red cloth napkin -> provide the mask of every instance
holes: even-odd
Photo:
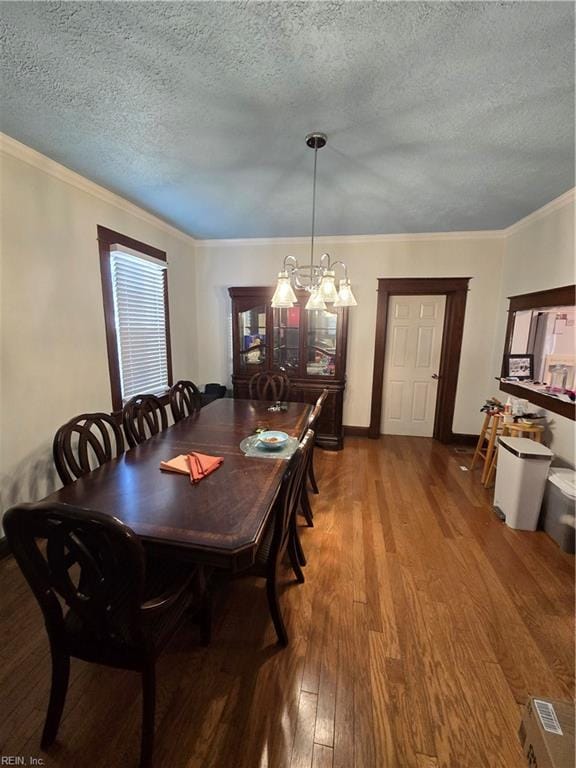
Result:
[[[169,461],[160,463],[160,469],[189,475],[191,483],[195,484],[214,471],[223,463],[223,457],[216,457],[194,452],[184,455],[180,455]]]
[[[209,474],[217,469],[223,462],[223,457],[215,457],[194,452],[187,455],[190,477],[192,484],[197,483]]]

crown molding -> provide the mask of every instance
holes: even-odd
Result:
[[[191,236],[175,227],[164,220],[120,196],[51,159],[39,152],[5,134],[0,132],[0,155],[10,156],[26,163],[74,187],[132,215],[149,224],[153,225],[161,230],[190,244],[196,245],[196,240]]]
[[[506,230],[482,230],[480,231],[446,232],[394,234],[355,235],[315,236],[314,240],[318,245],[347,244],[362,244],[392,242],[441,241],[452,240],[500,240],[506,236]],[[310,236],[298,236],[296,237],[277,237],[222,239],[197,239],[195,245],[205,247],[240,246],[268,246],[272,245],[293,246],[310,245]]]
[[[572,188],[543,206],[529,214],[525,217],[516,222],[504,230],[507,238],[533,223],[568,205],[574,206],[575,200],[575,188]]]

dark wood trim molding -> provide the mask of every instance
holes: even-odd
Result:
[[[505,355],[509,353],[512,347],[515,311],[544,309],[554,307],[576,306],[576,285],[573,284],[556,288],[509,297],[509,306],[505,341],[502,361],[501,376],[505,376],[504,361]],[[533,404],[571,420],[576,420],[576,404],[563,401],[551,395],[526,388],[512,382],[500,382],[500,390],[520,399],[526,399]]]
[[[452,427],[463,332],[468,285],[471,278],[382,278],[378,280],[378,295],[370,425],[368,434],[372,438],[378,438],[380,433],[383,383],[389,297],[395,295],[446,295],[446,303],[434,429],[434,438],[445,443],[451,442],[453,438]]]
[[[553,307],[574,306],[576,302],[576,285],[569,285],[536,292],[509,297],[508,298],[510,302],[509,311],[513,312],[528,309],[540,309]]]
[[[523,387],[511,382],[500,382],[500,390],[520,399],[525,399],[534,404],[571,420],[576,420],[576,403],[563,401],[553,396]]]
[[[99,242],[108,244],[108,246],[115,244],[119,244],[162,261],[167,261],[167,257],[166,252],[122,234],[102,226],[98,224],[97,229]]]
[[[370,428],[366,426],[352,426],[344,425],[343,429],[344,431],[344,436],[370,437]]]
[[[123,246],[165,262],[168,260],[165,252],[147,244],[99,225],[97,229],[105,323],[107,352],[110,376],[112,408],[113,412],[121,412],[123,407],[122,398],[116,327],[114,312],[110,259],[111,246],[117,244]],[[168,284],[167,269],[164,273],[165,318],[166,328],[167,362],[168,383],[170,387],[173,382],[169,310],[168,295]]]
[[[476,446],[479,438],[479,434],[457,433],[452,433],[451,443],[458,445]]]
[[[0,540],[0,559],[3,559],[7,557],[11,554],[11,551],[6,537],[2,537]]]

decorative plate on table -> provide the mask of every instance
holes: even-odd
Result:
[[[286,433],[281,431],[268,430],[259,433],[257,436],[257,446],[262,449],[265,450],[277,451],[286,446],[290,438]]]
[[[240,444],[241,450],[249,457],[253,457],[275,459],[285,459],[290,458],[298,446],[299,442],[297,438],[291,437],[282,432],[275,432],[269,431],[256,435],[252,435],[243,439]],[[267,442],[262,440],[262,435],[283,436],[283,438]]]

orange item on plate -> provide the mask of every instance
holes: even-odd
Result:
[[[180,455],[169,461],[160,463],[160,469],[189,475],[191,483],[197,483],[209,474],[217,469],[223,462],[223,457],[216,457],[194,452],[193,453]]]

